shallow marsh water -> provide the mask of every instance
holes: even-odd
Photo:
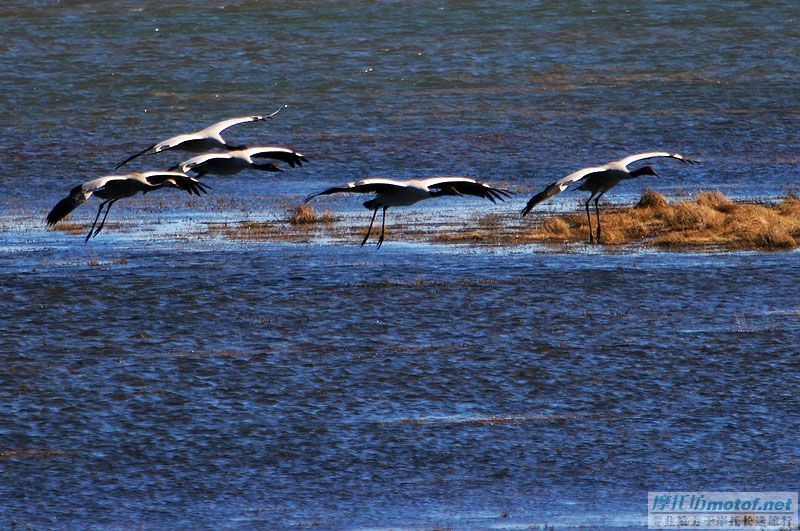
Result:
[[[422,244],[391,240],[381,249],[311,239],[307,244],[233,241],[203,232],[211,221],[279,219],[306,194],[354,177],[472,174],[520,192],[509,204],[497,206],[458,198],[391,213],[389,220],[440,223],[521,207],[532,192],[573,169],[640,150],[674,149],[703,159],[699,168],[659,161],[660,178],[623,184],[608,200],[630,204],[647,185],[671,195],[716,188],[736,198],[773,200],[796,188],[798,149],[798,9],[793,2],[678,7],[655,2],[552,6],[541,3],[255,3],[118,3],[42,2],[0,6],[2,156],[0,160],[0,324],[0,523],[42,527],[298,527],[507,527],[537,525],[643,526],[647,490],[797,490],[800,305],[797,295],[798,253],[669,253],[535,246],[504,248]],[[44,230],[41,219],[73,185],[110,171],[116,161],[158,139],[230,116],[270,111],[285,103],[280,119],[230,130],[236,141],[291,145],[307,154],[312,163],[278,176],[248,175],[210,181],[213,190],[205,201],[152,194],[114,207],[105,233],[85,246],[81,234]],[[357,197],[319,203],[365,228],[369,217]],[[178,161],[167,154],[139,160],[130,169],[159,168]],[[580,194],[562,194],[549,209],[575,210]],[[91,221],[96,203],[90,202],[72,216],[79,223]]]

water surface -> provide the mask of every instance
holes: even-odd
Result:
[[[203,233],[209,221],[281,218],[307,194],[350,179],[373,175],[399,177],[469,174],[519,192],[508,205],[453,198],[392,213],[392,219],[438,222],[521,208],[533,192],[575,169],[642,150],[671,149],[704,160],[702,167],[658,160],[659,177],[626,182],[607,196],[612,203],[633,203],[648,185],[672,197],[717,189],[737,199],[777,200],[797,187],[800,23],[795,2],[670,5],[659,2],[589,4],[422,2],[190,2],[90,3],[4,3],[0,41],[0,316],[0,523],[43,527],[435,527],[592,526],[645,525],[647,490],[797,490],[800,306],[797,301],[798,254],[611,252],[586,246],[498,248],[413,244],[390,239],[380,251],[335,242],[283,243],[236,242]],[[270,111],[289,104],[274,120],[229,130],[236,143],[292,145],[312,162],[276,176],[248,175],[208,181],[213,191],[200,201],[165,192],[115,205],[105,232],[85,246],[81,234],[45,231],[42,218],[73,185],[110,172],[116,162],[160,139],[228,117]],[[355,197],[320,202],[364,229],[368,215]],[[169,152],[136,160],[130,170],[167,168],[183,157]],[[582,193],[565,193],[545,208],[568,212],[578,207]],[[93,199],[72,216],[80,224],[91,220],[97,204]]]

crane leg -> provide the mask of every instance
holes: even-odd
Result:
[[[102,229],[106,220],[111,207],[117,200],[118,199],[113,199],[115,200],[110,200],[107,205],[105,214],[100,224],[97,228],[94,233],[94,237],[96,237]]]
[[[586,201],[585,206],[587,215],[589,232],[589,242],[590,244],[594,243],[593,229],[592,222],[590,214],[589,207],[592,197],[591,197]]]
[[[92,234],[94,230],[103,208],[108,202],[109,201],[103,201],[99,206],[96,217],[85,239],[85,242],[89,242],[88,241],[92,236]]]
[[[375,208],[367,233],[359,246],[363,247],[368,239],[375,219],[379,208]]]
[[[599,204],[598,204],[600,197],[604,194],[599,194],[594,202],[595,204],[596,216],[597,222],[596,241],[599,245],[601,242],[601,228],[599,212]]]
[[[380,248],[384,240],[385,232],[385,221],[386,211],[388,207],[383,207],[382,224],[381,230],[381,234],[377,244],[377,248]]]

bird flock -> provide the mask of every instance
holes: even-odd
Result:
[[[279,109],[268,115],[247,116],[228,119],[191,133],[180,134],[156,143],[130,156],[115,166],[116,170],[138,157],[171,150],[201,153],[166,170],[135,172],[98,177],[72,188],[69,194],[55,205],[46,218],[47,226],[53,226],[94,195],[101,199],[96,216],[85,238],[87,242],[101,232],[111,207],[117,200],[165,188],[177,188],[193,196],[207,193],[209,187],[199,179],[209,174],[232,175],[248,169],[272,172],[284,171],[272,161],[282,162],[293,168],[309,161],[303,154],[284,146],[239,146],[229,144],[220,134],[234,125],[268,120],[278,115]],[[389,207],[409,206],[423,200],[443,196],[475,196],[496,203],[510,197],[513,193],[464,176],[443,176],[424,179],[398,180],[386,178],[368,178],[328,188],[304,198],[306,203],[319,196],[343,193],[366,193],[375,195],[362,205],[373,212],[367,232],[360,244],[364,246],[369,239],[378,211],[382,210],[381,234],[377,242],[377,249],[384,243],[386,211]],[[698,162],[680,154],[663,151],[640,153],[601,165],[580,169],[554,182],[531,198],[521,212],[523,218],[536,206],[571,187],[591,193],[585,204],[589,228],[589,243],[601,243],[599,200],[603,195],[622,181],[646,175],[658,175],[650,165],[631,170],[627,166],[640,161],[655,158],[670,158],[694,165]],[[595,206],[597,229],[593,229],[590,211],[592,199]]]

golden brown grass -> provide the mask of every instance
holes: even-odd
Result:
[[[669,204],[666,199],[662,194],[650,189],[646,189],[643,193],[639,201],[636,206],[639,208],[652,208],[665,207]]]
[[[329,209],[320,215],[316,211],[311,205],[303,204],[293,209],[290,213],[288,223],[295,225],[304,225],[320,223],[332,223],[337,219]]]
[[[753,249],[774,250],[796,249],[800,236],[800,199],[789,195],[780,204],[772,206],[754,203],[736,203],[719,192],[706,192],[698,194],[694,200],[682,200],[670,205],[661,194],[648,189],[634,208],[607,208],[601,211],[602,235],[604,244],[623,244],[638,243],[667,248],[718,247],[733,250]],[[588,238],[587,218],[582,213],[546,219],[539,230],[532,236],[543,241],[582,241]]]

